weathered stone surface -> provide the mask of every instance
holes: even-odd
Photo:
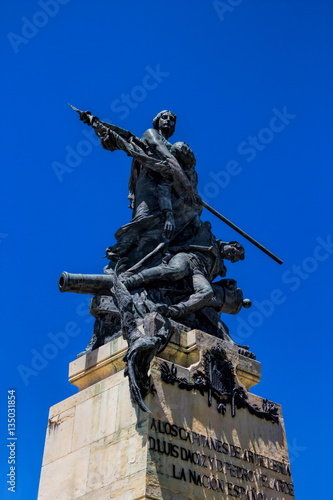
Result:
[[[213,406],[208,407],[204,397],[200,394],[177,390],[174,386],[165,384],[158,379],[158,362],[152,368],[152,375],[156,383],[157,395],[149,401],[152,414],[148,423],[148,433],[150,443],[148,469],[155,471],[155,481],[147,484],[147,492],[155,496],[160,490],[160,498],[180,498],[198,500],[204,498],[211,499],[224,498],[266,498],[280,500],[293,498],[293,488],[290,474],[287,447],[281,410],[279,406],[280,418],[278,424],[262,420],[251,414],[245,409],[239,409],[233,419],[229,410],[223,417]],[[260,406],[262,399],[251,394],[251,402]],[[251,457],[260,463],[256,465],[251,462]],[[269,483],[269,488],[263,485]]]
[[[104,351],[91,353],[70,365],[70,376],[76,380],[78,372],[85,389],[51,408],[45,447],[42,473],[38,500],[90,500],[94,499],[145,500],[210,500],[238,498],[249,500],[292,500],[293,492],[283,420],[280,406],[278,422],[274,423],[250,413],[249,408],[238,408],[232,417],[231,405],[226,405],[225,414],[219,413],[215,404],[208,405],[207,394],[196,390],[183,390],[175,384],[166,383],[161,379],[160,366],[164,361],[171,365],[176,362],[178,377],[189,380],[194,373],[203,366],[202,352],[224,342],[199,331],[191,331],[174,340],[181,343],[178,358],[171,342],[161,358],[155,358],[151,367],[151,377],[156,390],[156,395],[149,394],[144,400],[153,413],[147,414],[131,403],[128,383],[120,364],[114,365],[115,345],[109,347],[109,362],[112,368],[99,369],[101,360],[107,366],[107,357]],[[260,364],[239,354],[235,346],[227,353],[237,370],[237,382],[242,384],[244,372],[255,381],[260,376]],[[250,403],[262,408],[263,398],[247,393]],[[122,343],[118,340],[118,349],[122,351]],[[113,373],[104,378],[109,369]],[[87,374],[81,369],[87,365]],[[195,361],[189,367],[189,359]]]
[[[106,344],[86,355],[80,357],[71,363],[70,362],[69,376],[69,380],[72,384],[77,386],[81,390],[125,368],[125,364],[122,359],[127,349],[127,343],[121,336],[115,340]]]
[[[234,363],[237,376],[240,382],[248,389],[255,385],[260,381],[261,369],[261,363],[255,360],[239,354],[237,345],[229,342],[225,342],[210,335],[204,333],[199,330],[192,330],[188,332],[180,332],[173,337],[159,357],[163,359],[184,367],[191,367],[192,370],[197,367],[200,360],[200,350],[208,349],[217,345],[222,345]],[[82,356],[70,364],[69,373],[69,381],[81,390],[99,381],[116,372],[125,368],[125,364],[122,359],[127,349],[127,343],[121,336],[115,340],[84,356]]]

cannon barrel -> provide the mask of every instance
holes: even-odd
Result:
[[[212,283],[212,287],[214,291],[214,297],[205,305],[213,307],[221,313],[225,313],[235,315],[239,313],[242,307],[247,308],[251,307],[252,303],[250,299],[244,299],[242,290],[237,287],[236,281],[227,279],[223,279],[218,282]]]
[[[60,292],[72,292],[76,293],[96,295],[102,293],[103,291],[103,295],[111,295],[110,289],[112,288],[113,284],[113,279],[111,275],[87,274],[76,274],[65,272],[63,272],[60,276],[58,284]]]

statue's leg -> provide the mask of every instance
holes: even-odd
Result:
[[[145,284],[148,284],[159,280],[168,281],[177,281],[190,274],[191,269],[188,255],[184,253],[179,253],[170,260],[168,264],[162,264],[143,271],[126,279],[125,284],[129,290],[136,288]]]
[[[130,250],[136,243],[136,234],[133,230],[129,230],[123,234],[119,240],[114,245],[107,248],[106,251],[106,257],[110,260],[114,260],[126,255]]]
[[[189,313],[197,310],[201,308],[207,304],[211,300],[213,296],[213,290],[209,282],[204,275],[200,274],[193,274],[192,279],[193,288],[195,293],[190,296],[188,300],[169,307],[169,316],[174,317],[178,317]]]

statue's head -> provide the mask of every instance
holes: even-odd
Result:
[[[164,110],[160,112],[154,117],[152,124],[153,124],[153,128],[159,131],[163,132],[163,134],[167,139],[172,136],[175,130],[176,120],[176,115],[170,111],[166,110]]]
[[[196,164],[196,159],[193,152],[188,145],[184,142],[177,142],[172,145],[170,152],[172,153],[172,154],[179,162],[184,168],[185,169],[189,169],[193,168]]]
[[[223,240],[217,240],[217,241],[219,248],[221,258],[230,260],[232,262],[236,262],[240,260],[244,260],[245,256],[245,252],[244,248],[241,244],[236,241],[226,242],[221,241]]]

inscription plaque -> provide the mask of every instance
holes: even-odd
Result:
[[[153,418],[149,418],[149,452],[151,460],[157,465],[158,473],[178,481],[210,490],[217,493],[223,493],[217,498],[237,498],[247,500],[286,500],[294,497],[294,492],[289,463],[277,460],[273,458],[225,441],[220,436],[199,434],[191,429],[172,423]]]

